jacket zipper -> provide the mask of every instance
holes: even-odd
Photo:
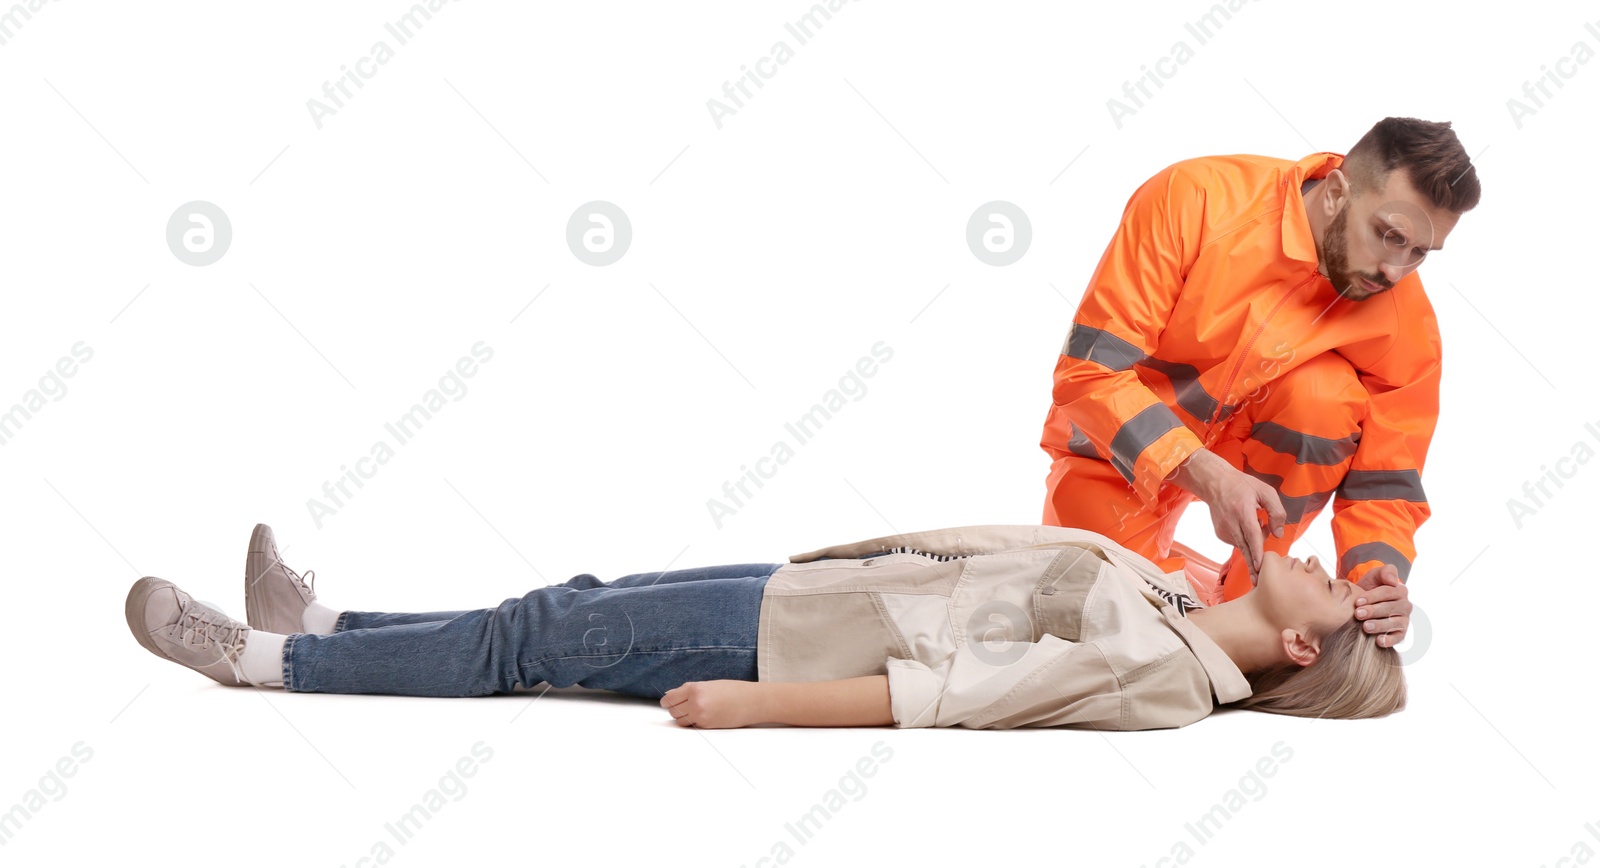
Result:
[[[1227,403],[1227,399],[1230,395],[1232,384],[1236,380],[1238,372],[1253,346],[1271,319],[1281,307],[1295,292],[1321,274],[1314,269],[1307,278],[1285,292],[1278,302],[1258,327],[1240,355],[1222,392],[1222,397],[1207,424],[1205,441],[1208,447],[1211,444],[1213,429]]]

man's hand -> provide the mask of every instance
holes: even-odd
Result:
[[[759,722],[755,702],[759,687],[758,683],[733,680],[688,682],[665,693],[660,701],[680,726],[707,729],[740,728]]]
[[[1244,558],[1254,586],[1261,565],[1264,545],[1263,525],[1257,514],[1258,508],[1266,511],[1268,525],[1274,537],[1282,538],[1286,513],[1276,490],[1270,485],[1233,467],[1221,457],[1203,448],[1196,451],[1172,473],[1171,479],[1208,504],[1217,538],[1239,550]]]
[[[1381,564],[1370,569],[1356,584],[1366,592],[1357,598],[1356,617],[1364,622],[1363,629],[1368,633],[1377,635],[1376,642],[1381,647],[1393,647],[1403,639],[1409,627],[1410,614],[1413,607],[1408,598],[1408,587],[1400,580],[1397,568],[1389,564]]]

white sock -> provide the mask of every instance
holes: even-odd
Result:
[[[258,687],[282,687],[283,661],[282,657],[286,636],[253,629],[247,634],[244,648],[240,657],[240,671],[245,680]]]
[[[302,614],[302,626],[304,632],[324,635],[333,633],[335,624],[342,612],[330,609],[313,600]]]

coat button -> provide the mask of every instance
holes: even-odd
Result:
[[[1055,595],[1055,587],[1049,587],[1042,590],[1041,593],[1043,595]]]

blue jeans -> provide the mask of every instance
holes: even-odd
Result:
[[[632,574],[605,584],[589,573],[506,600],[494,608],[423,613],[343,612],[330,635],[292,634],[283,650],[283,685],[288,691],[458,697],[507,693],[542,682],[559,687],[575,685],[656,699],[685,682],[721,679],[756,681],[759,610],[765,585],[780,563],[754,563]]]

